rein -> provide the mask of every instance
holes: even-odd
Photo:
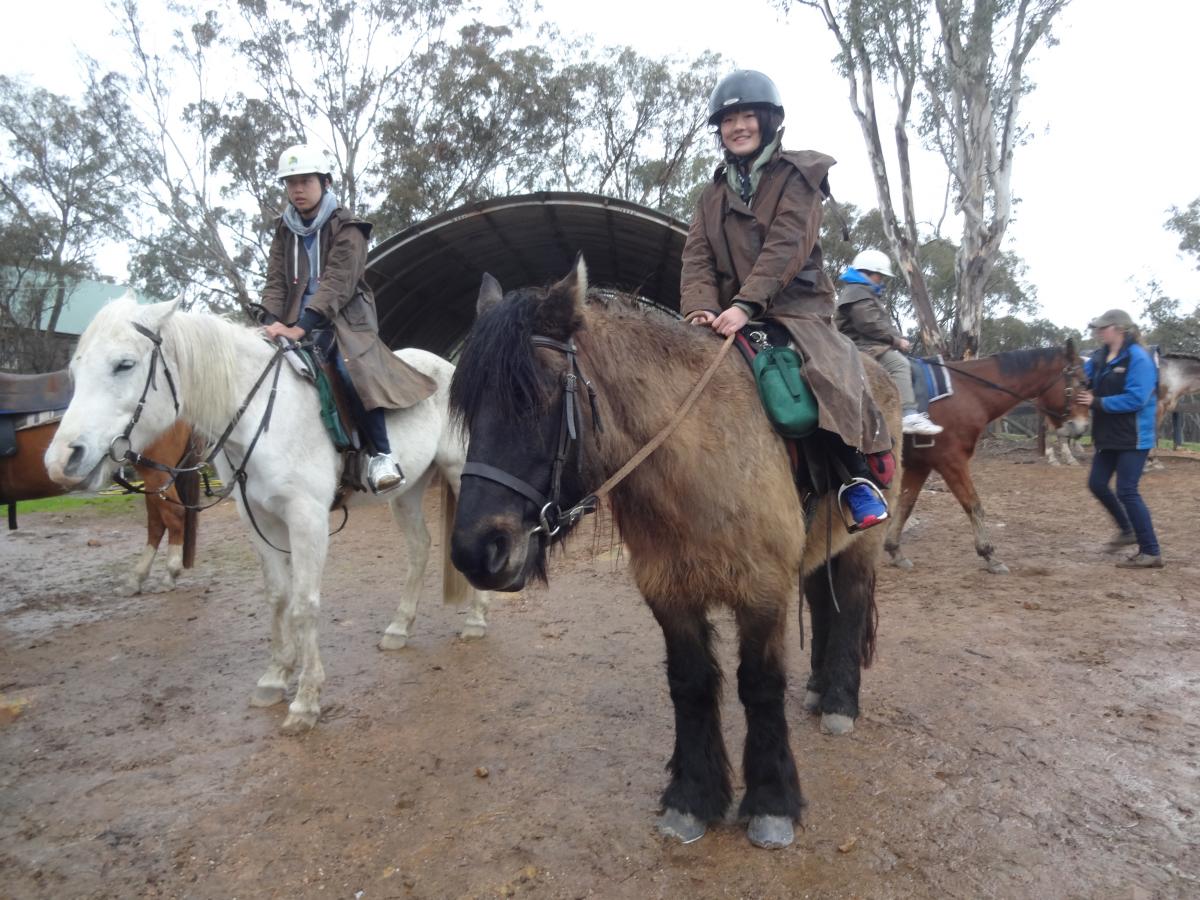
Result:
[[[669,422],[645,445],[599,487],[567,510],[560,507],[561,477],[572,444],[580,442],[583,424],[577,398],[578,382],[582,381],[586,389],[597,434],[604,431],[596,405],[596,390],[579,366],[574,341],[563,342],[541,335],[532,335],[532,345],[556,350],[568,356],[568,368],[562,377],[563,391],[558,444],[551,470],[550,497],[545,496],[526,481],[485,463],[467,462],[462,475],[483,478],[500,484],[530,500],[539,510],[539,524],[529,532],[530,536],[541,533],[551,540],[565,528],[571,528],[586,514],[595,512],[601,500],[664,442],[674,431],[690,411],[734,342],[735,335],[728,336],[713,360]],[[576,453],[577,468],[582,471],[582,453]]]
[[[1060,375],[1064,381],[1065,407],[1060,414],[1047,409],[1030,397],[1026,397],[1008,388],[965,370],[944,363],[931,360],[923,360],[927,365],[940,367],[973,380],[987,387],[1007,394],[1021,401],[1029,401],[1039,413],[1053,418],[1068,419],[1072,408],[1075,390],[1072,384],[1071,376],[1080,370],[1080,365],[1076,363],[1070,363],[1061,370]],[[1047,388],[1038,393],[1044,393]]]
[[[246,494],[247,466],[260,437],[268,430],[276,397],[284,355],[292,349],[283,343],[277,344],[271,357],[226,428],[205,458],[193,466],[181,467],[163,464],[131,450],[130,435],[140,418],[150,389],[156,387],[155,372],[160,359],[171,393],[176,416],[180,410],[176,387],[161,350],[162,336],[133,321],[132,326],[154,344],[148,377],[134,414],[122,434],[112,440],[108,456],[119,464],[130,463],[166,473],[171,477],[163,487],[153,493],[132,485],[117,472],[113,479],[128,491],[141,494],[156,493],[160,498],[190,510],[201,511],[211,508],[226,499],[235,488],[239,489],[247,516],[259,537],[269,546],[282,553],[291,553],[273,544],[262,532],[255,519]],[[226,449],[225,458],[234,472],[228,483],[216,492],[206,485],[206,496],[216,498],[213,502],[202,505],[185,504],[166,497],[166,492],[181,474],[200,471],[213,463],[268,376],[274,374],[265,410],[239,466],[235,467]],[[335,534],[345,526],[349,513],[343,507],[344,519]],[[124,450],[117,456],[118,442],[124,442]]]

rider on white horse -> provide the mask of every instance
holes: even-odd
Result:
[[[857,254],[849,268],[840,276],[841,287],[838,297],[838,324],[841,331],[849,336],[862,351],[874,356],[892,378],[899,390],[903,412],[902,429],[905,434],[935,435],[944,430],[917,409],[909,360],[904,354],[910,349],[910,343],[891,322],[880,298],[884,287],[884,279],[893,276],[890,259],[881,250],[867,249]]]
[[[334,362],[358,425],[370,448],[368,482],[375,493],[393,490],[406,482],[391,452],[384,416],[385,410],[406,408],[430,396],[437,387],[432,380],[396,357],[380,339],[373,293],[364,279],[370,224],[357,219],[339,205],[331,190],[334,163],[328,151],[309,143],[288,147],[279,158],[277,175],[286,190],[288,205],[276,223],[261,304],[274,319],[263,327],[271,340],[281,336],[296,342],[310,336],[317,349]]]

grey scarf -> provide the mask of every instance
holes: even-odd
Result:
[[[742,198],[745,203],[749,205],[760,181],[762,168],[769,162],[781,144],[783,131],[781,126],[772,142],[764,147],[747,167],[747,171],[743,173],[738,161],[730,161],[726,167],[726,175],[729,186]]]
[[[298,260],[301,244],[306,237],[319,234],[320,230],[338,207],[338,201],[331,191],[326,191],[311,222],[305,225],[297,209],[290,202],[283,213],[283,222],[295,236],[293,272],[299,272]],[[309,242],[305,250],[309,263],[309,277],[308,284],[301,302],[301,309],[307,306],[308,299],[316,291],[321,271],[320,248],[320,240],[319,236]]]

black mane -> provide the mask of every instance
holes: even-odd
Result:
[[[1016,375],[1046,364],[1061,360],[1064,351],[1061,346],[1028,349],[1003,351],[991,357],[996,360],[1000,373],[1004,375]]]
[[[533,355],[531,339],[533,330],[529,299],[537,287],[511,291],[501,301],[476,320],[467,338],[451,383],[450,400],[452,414],[469,428],[484,408],[497,408],[503,417],[516,421],[529,420],[546,407],[547,393],[539,378]]]

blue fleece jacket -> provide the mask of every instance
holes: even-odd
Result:
[[[1152,449],[1156,443],[1155,428],[1157,369],[1148,351],[1139,344],[1127,341],[1112,361],[1106,363],[1107,349],[1102,347],[1085,361],[1085,372],[1091,381],[1097,398],[1093,406],[1093,431],[1097,449]]]
[[[876,284],[860,271],[852,267],[848,267],[839,278],[840,281],[850,284],[860,284],[869,288],[878,296],[883,292],[884,284]]]

